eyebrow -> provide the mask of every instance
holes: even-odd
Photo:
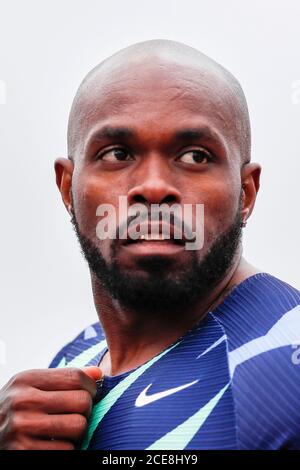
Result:
[[[218,136],[211,129],[207,127],[202,127],[200,128],[192,128],[180,130],[175,132],[174,136],[176,140],[189,140],[198,139],[205,140],[203,139],[214,140],[219,140]]]
[[[131,137],[134,137],[135,134],[133,130],[127,127],[117,127],[105,126],[99,130],[93,135],[91,140],[101,140],[106,138],[111,139],[123,139]]]
[[[171,135],[169,141],[173,141],[177,142],[199,140],[206,140],[214,142],[223,148],[224,148],[224,142],[221,136],[216,132],[207,126],[203,126],[199,127],[190,127],[177,130]],[[92,142],[104,140],[106,139],[111,140],[124,140],[135,137],[136,133],[134,129],[124,126],[119,126],[115,127],[107,125],[105,125],[90,136],[89,140],[88,145]]]

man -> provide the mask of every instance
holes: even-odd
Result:
[[[292,359],[294,344],[300,344],[299,292],[284,282],[250,265],[242,256],[242,230],[253,210],[259,186],[260,165],[250,162],[250,126],[246,102],[239,84],[229,72],[198,51],[179,43],[163,40],[154,40],[132,45],[107,59],[89,73],[79,88],[70,113],[68,135],[68,159],[59,158],[55,164],[57,184],[90,268],[93,293],[99,320],[61,350],[46,371],[30,371],[17,375],[2,391],[0,403],[6,411],[6,420],[2,419],[2,448],[159,449],[300,449],[300,370]],[[172,207],[205,207],[196,218],[194,210],[188,223],[183,211],[171,217],[167,225],[162,218],[155,222],[150,217],[152,207]],[[203,243],[196,249],[187,249],[188,234],[200,235],[192,230],[200,215],[204,215],[202,227]],[[118,223],[108,218],[106,237],[99,225],[104,215],[103,208],[114,208]],[[138,221],[129,210],[136,205],[146,207],[147,217]],[[190,228],[181,239],[175,237],[183,226]],[[120,199],[124,197],[129,211],[121,210]],[[166,224],[170,230],[170,237],[165,236]]]

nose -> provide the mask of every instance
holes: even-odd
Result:
[[[146,205],[168,203],[166,204],[181,203],[181,193],[172,181],[170,168],[166,168],[167,165],[160,162],[156,159],[150,159],[148,162],[144,164],[142,170],[135,175],[135,183],[128,193],[128,204],[131,205],[135,203],[142,203]]]

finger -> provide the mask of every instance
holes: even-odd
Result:
[[[29,439],[29,438],[18,444],[13,445],[12,450],[75,450],[75,444],[69,441],[63,440],[55,440]]]
[[[38,393],[35,401],[37,404],[34,408],[31,403],[26,409],[33,409],[42,411],[49,414],[59,414],[70,413],[81,414],[88,418],[91,414],[93,403],[90,393],[85,390],[75,390],[71,391],[46,391],[38,391]]]
[[[88,366],[90,367],[86,367],[82,368],[83,372],[90,377],[90,378],[95,380],[95,381],[99,380],[103,377],[103,373],[101,369],[99,367],[93,366]]]
[[[46,391],[74,390],[83,389],[87,390],[94,398],[97,390],[96,382],[79,368],[63,368],[61,369],[36,369],[19,373],[11,379],[9,385],[22,386],[25,384]]]
[[[87,420],[83,415],[77,414],[53,415],[35,414],[34,416],[31,412],[27,417],[23,414],[22,420],[19,421],[18,426],[18,430],[19,434],[35,437],[48,440],[55,439],[59,439],[71,441],[77,441],[83,437],[87,429]]]

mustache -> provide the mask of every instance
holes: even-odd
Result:
[[[172,212],[167,212],[165,213],[161,211],[153,212],[143,212],[139,214],[130,215],[122,222],[116,228],[116,238],[119,239],[124,237],[124,235],[128,235],[128,227],[133,228],[143,224],[147,221],[149,225],[151,222],[158,223],[164,223],[167,221],[169,226],[175,228],[182,233],[185,233],[186,238],[192,239],[194,236],[192,228],[184,219],[180,217],[176,214]],[[135,219],[139,219],[136,225],[131,225]]]

